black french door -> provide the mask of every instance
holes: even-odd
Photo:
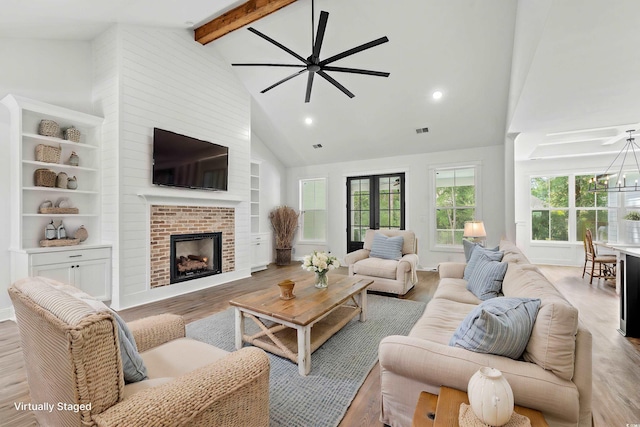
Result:
[[[403,230],[405,226],[405,178],[404,173],[393,174],[347,177],[347,252],[351,252],[362,248],[366,230],[370,229],[396,229]]]

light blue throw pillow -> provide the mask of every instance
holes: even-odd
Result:
[[[513,359],[519,359],[526,348],[541,303],[540,299],[498,297],[483,302],[467,315],[450,340],[449,345],[464,348],[473,352],[499,355],[509,357]]]
[[[371,251],[369,256],[371,257],[384,259],[399,260],[402,256],[402,249],[404,244],[404,240],[403,236],[388,237],[380,233],[375,233],[373,239]]]
[[[485,253],[480,253],[476,264],[467,283],[467,289],[482,301],[498,297],[501,292],[503,280],[507,270],[508,263],[491,260]]]
[[[486,255],[490,260],[497,261],[501,261],[505,253],[499,251],[495,251],[490,249],[485,249],[478,245],[473,250],[469,260],[465,268],[463,278],[468,281],[482,255]]]
[[[485,248],[479,243],[474,242],[467,240],[463,240],[463,248],[465,256],[465,262],[469,262],[472,253],[476,247],[478,247],[482,249],[493,251],[499,251],[499,246],[497,246],[493,248]]]
[[[141,356],[138,352],[134,337],[123,319],[113,310],[111,311],[118,325],[118,337],[120,345],[120,349],[125,383],[131,383],[140,381],[147,378],[147,371]]]

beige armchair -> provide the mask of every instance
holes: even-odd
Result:
[[[363,248],[345,255],[345,263],[349,268],[349,276],[374,280],[373,284],[369,286],[368,290],[404,295],[417,284],[417,269],[419,260],[417,254],[417,239],[413,231],[405,230],[377,230],[369,229],[366,233]],[[402,249],[402,256],[399,260],[376,258],[370,256],[375,233],[381,233],[388,237],[403,236],[404,241]]]
[[[39,425],[69,426],[269,426],[269,359],[263,351],[253,347],[230,353],[204,343],[185,337],[185,327],[181,316],[165,314],[128,323],[147,370],[148,379],[125,385],[116,322],[111,311],[86,300],[89,296],[74,288],[46,278],[37,277],[20,280],[8,289],[14,306],[20,333],[32,405],[53,405],[52,410],[34,410]]]

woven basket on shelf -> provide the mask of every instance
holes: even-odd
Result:
[[[65,139],[74,142],[80,142],[80,139],[81,133],[79,130],[72,126],[72,127],[68,128],[64,131],[64,135]]]
[[[49,169],[42,168],[35,170],[34,175],[34,185],[44,187],[54,187],[56,182],[56,178],[57,176],[55,172]]]
[[[59,163],[61,155],[61,147],[55,147],[42,144],[36,145],[35,154],[36,161],[51,163]]]
[[[79,213],[79,209],[74,207],[63,208],[59,207],[41,207],[43,208],[39,208],[39,213],[42,214],[77,214]]]
[[[42,119],[39,125],[38,132],[40,135],[54,137],[60,137],[62,133],[60,127],[57,122],[52,120]]]
[[[40,243],[39,241],[41,247],[55,247],[68,246],[77,245],[80,243],[80,239],[70,238],[64,238],[66,239],[40,240]]]

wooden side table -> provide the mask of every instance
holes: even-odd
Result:
[[[460,405],[463,403],[469,404],[467,393],[444,386],[440,388],[440,396],[425,392],[421,393],[413,417],[412,427],[459,427],[458,419],[459,417]],[[514,409],[516,413],[526,416],[530,419],[532,427],[549,427],[541,412],[516,405]]]

